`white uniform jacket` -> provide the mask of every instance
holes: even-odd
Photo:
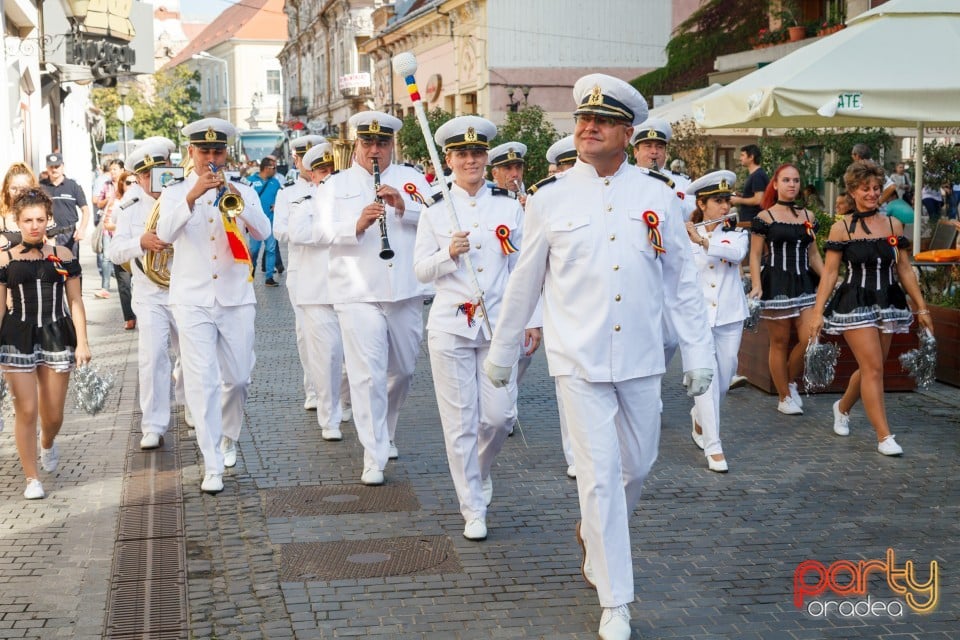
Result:
[[[295,248],[300,254],[300,273],[293,298],[296,305],[328,305],[333,303],[330,293],[330,276],[329,259],[331,246],[328,237],[319,238],[315,235],[317,230],[323,226],[318,223],[317,217],[321,215],[319,204],[319,196],[321,191],[327,188],[325,184],[313,186],[309,198],[305,198],[299,202],[293,201],[290,206],[289,232],[291,254]]]
[[[527,200],[524,229],[524,249],[505,292],[502,315],[491,346],[489,359],[498,366],[512,366],[525,324],[543,287],[544,336],[550,376],[573,376],[592,382],[614,382],[660,374],[665,371],[661,314],[670,312],[680,340],[684,370],[714,368],[714,353],[702,297],[676,192],[646,171],[623,162],[613,177],[600,177],[592,166],[580,160],[553,183],[543,186]],[[649,240],[645,213],[655,213],[666,252],[658,256]]]
[[[469,231],[470,256],[482,291],[491,326],[495,327],[500,313],[502,296],[506,288],[509,274],[514,269],[520,252],[505,254],[497,235],[497,228],[506,227],[509,231],[509,240],[517,249],[521,248],[523,209],[515,198],[504,195],[494,195],[489,186],[482,186],[474,197],[454,183],[449,190],[462,230]],[[437,292],[428,318],[427,329],[475,339],[482,330],[486,339],[493,338],[487,334],[479,308],[472,326],[468,324],[466,315],[457,309],[466,302],[476,305],[478,301],[472,279],[461,256],[455,260],[450,257],[449,248],[454,230],[446,204],[441,200],[424,211],[421,217],[414,254],[414,268],[417,278],[424,283],[435,283]]]
[[[684,221],[689,220],[692,214],[696,209],[696,197],[689,195],[684,192],[691,183],[689,179],[682,175],[674,173],[665,168],[659,171],[674,181],[674,189],[680,202]]]
[[[330,242],[330,287],[331,303],[371,302],[396,302],[422,295],[428,290],[416,280],[412,266],[417,227],[422,206],[409,195],[413,190],[424,198],[430,197],[429,187],[423,175],[415,169],[404,165],[391,164],[381,169],[381,184],[395,187],[404,199],[405,211],[401,218],[397,216],[393,207],[385,207],[389,242],[396,256],[391,260],[382,260],[379,256],[381,245],[378,223],[374,224],[358,237],[356,231],[356,223],[363,209],[374,201],[373,176],[358,164],[329,177],[318,192],[318,211],[314,222],[319,228],[315,230],[314,239],[321,242]]]
[[[160,197],[160,215],[156,232],[162,241],[173,243],[176,257],[171,273],[168,303],[208,307],[256,304],[256,299],[250,277],[251,273],[249,264],[236,262],[230,250],[221,213],[215,205],[216,190],[212,189],[196,200],[192,211],[187,205],[186,196],[198,178],[192,173],[182,182],[166,187]],[[232,182],[245,202],[244,212],[237,220],[241,234],[247,233],[256,240],[266,239],[271,232],[270,221],[263,212],[256,192],[248,186],[237,182]]]
[[[700,274],[700,282],[710,326],[717,326],[743,321],[749,314],[746,298],[740,274],[740,264],[749,251],[750,233],[740,230],[725,230],[719,225],[712,233],[700,232],[710,241],[706,253],[700,245],[692,244],[694,259]]]
[[[141,267],[136,264],[138,259],[142,261],[147,252],[141,247],[140,238],[146,230],[146,225],[156,201],[137,184],[127,188],[123,199],[115,210],[114,214],[117,227],[107,249],[107,257],[113,265],[129,262],[133,285],[133,295],[140,303],[166,305],[168,301],[168,290],[161,287],[146,277]]]
[[[289,280],[290,273],[296,272],[303,246],[290,243],[289,230],[289,219],[291,203],[298,201],[302,204],[304,196],[309,195],[313,198],[314,184],[301,178],[290,185],[283,188],[277,195],[274,207],[273,230],[274,236],[278,242],[288,242],[288,251],[286,263],[287,273],[287,286],[291,286]]]

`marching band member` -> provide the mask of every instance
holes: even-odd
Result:
[[[349,121],[357,134],[352,167],[330,177],[318,192],[317,240],[331,243],[329,259],[329,292],[340,324],[356,429],[365,451],[361,481],[370,486],[384,483],[383,470],[387,461],[398,456],[394,441],[399,412],[408,395],[422,336],[423,287],[413,273],[413,253],[419,216],[429,188],[423,174],[409,166],[393,164],[394,136],[403,123],[387,113],[367,111],[353,115]],[[395,256],[384,260],[380,256],[388,244]],[[376,177],[381,180],[379,189],[374,188]]]
[[[161,195],[157,235],[161,241],[173,244],[176,257],[170,276],[169,301],[179,332],[186,400],[196,423],[197,442],[203,456],[205,473],[200,489],[208,494],[223,491],[223,470],[236,464],[236,443],[240,433],[245,402],[254,363],[254,330],[256,303],[252,281],[252,265],[244,233],[263,241],[271,232],[270,222],[262,210],[255,191],[240,182],[225,181],[223,169],[227,156],[227,140],[237,132],[229,122],[216,118],[207,118],[188,124],[182,131],[189,141],[188,151],[195,170],[183,181],[166,187]],[[235,215],[219,210],[220,199],[230,194],[243,198],[244,208]]]
[[[176,148],[173,142],[165,139],[157,139],[139,145],[128,157],[138,183],[127,189],[124,200],[118,205],[117,228],[107,250],[107,256],[114,265],[129,263],[133,285],[132,290],[132,305],[139,322],[138,355],[142,439],[140,443],[141,449],[154,449],[160,446],[170,423],[171,407],[169,386],[172,372],[170,349],[179,352],[176,324],[168,302],[168,290],[148,278],[143,271],[143,260],[148,251],[159,252],[168,248],[169,244],[160,240],[155,230],[147,228],[147,222],[160,194],[151,189],[151,168],[168,166],[170,153]]]
[[[546,153],[546,158],[549,164],[555,165],[557,173],[561,173],[574,166],[577,158],[577,151],[575,145],[574,136],[571,134],[553,143],[548,149]],[[535,185],[530,188],[536,191]]]
[[[668,143],[672,137],[672,128],[669,122],[660,118],[652,117],[638,125],[631,139],[635,159],[638,166],[657,171],[671,179],[675,188],[677,196],[681,201],[681,208],[686,221],[697,206],[690,199],[686,198],[686,190],[690,184],[690,180],[684,176],[672,172],[666,168],[667,150]]]
[[[722,450],[719,434],[720,408],[736,370],[744,319],[749,315],[740,274],[740,264],[749,252],[750,235],[737,229],[735,218],[722,220],[730,211],[730,200],[737,175],[731,171],[721,170],[712,172],[691,183],[686,190],[689,200],[695,203],[696,207],[691,220],[686,223],[687,232],[693,246],[693,257],[700,275],[699,282],[706,305],[707,315],[712,331],[715,350],[715,375],[706,392],[694,398],[695,404],[691,411],[693,441],[704,451],[709,470],[724,473],[729,469]]]
[[[291,143],[293,163],[299,174],[295,182],[284,187],[276,197],[273,232],[277,242],[289,242],[288,225],[290,202],[301,201],[307,195],[312,193],[314,187],[309,170],[304,168],[302,161],[304,155],[311,147],[327,142],[324,137],[317,135],[307,135],[294,139]],[[296,288],[298,281],[300,252],[304,251],[304,246],[290,243],[288,247],[288,263],[286,267],[286,285],[294,314],[295,322],[296,344],[304,375],[303,381],[305,394],[304,409],[309,411],[317,408],[316,389],[309,375],[308,355],[303,333],[303,322],[302,313],[296,302]]]
[[[453,179],[449,192],[463,230],[453,230],[446,203],[440,202],[428,208],[421,217],[414,257],[414,268],[420,282],[435,283],[437,292],[427,321],[428,340],[434,384],[443,428],[448,462],[465,524],[463,536],[471,541],[487,538],[486,511],[492,497],[491,467],[516,417],[516,377],[514,369],[505,390],[495,389],[482,373],[481,365],[488,351],[490,338],[485,319],[494,327],[499,316],[501,296],[518,257],[523,211],[514,194],[499,187],[488,187],[484,179],[488,142],[498,133],[495,124],[478,116],[460,116],[439,127],[434,140],[444,149]],[[469,252],[483,296],[488,318],[482,319],[472,278],[460,256]]]
[[[526,321],[543,289],[545,341],[550,374],[557,377],[577,465],[577,480],[582,522],[576,529],[585,553],[582,567],[585,577],[596,586],[602,610],[599,634],[605,640],[625,640],[631,636],[629,604],[634,601],[634,584],[628,519],[640,497],[643,482],[658,455],[661,381],[664,370],[661,315],[671,313],[677,329],[691,396],[705,392],[712,377],[713,350],[711,336],[704,331],[706,316],[675,191],[659,175],[629,164],[624,153],[635,125],[646,119],[646,100],[628,83],[604,74],[590,74],[575,83],[577,164],[529,197],[525,213],[524,247],[503,299],[503,309],[484,368],[495,385],[507,385],[512,378],[518,344]]]

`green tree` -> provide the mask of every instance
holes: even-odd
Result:
[[[691,119],[687,118],[672,124],[672,137],[668,146],[668,168],[670,160],[680,158],[686,166],[686,172],[692,180],[706,174],[712,167],[712,160],[715,156],[716,144],[707,137],[705,130],[700,127]]]
[[[403,126],[397,135],[397,141],[403,158],[411,162],[424,164],[425,168],[430,166],[429,154],[421,127],[415,115],[408,115],[403,120]],[[431,130],[431,138],[440,126],[454,117],[452,113],[446,111],[439,107],[425,113]],[[438,148],[438,152],[442,163],[443,157],[442,149]]]
[[[542,108],[536,105],[529,105],[517,111],[508,113],[505,122],[501,125],[497,136],[491,144],[491,148],[499,144],[514,141],[520,142],[528,146],[525,158],[524,183],[529,186],[546,177],[549,170],[545,155],[549,148],[560,136]]]

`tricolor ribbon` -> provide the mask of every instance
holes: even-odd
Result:
[[[250,274],[248,277],[248,282],[253,280],[253,268],[251,257],[245,239],[238,226],[235,218],[226,215],[222,215],[223,223],[231,253],[235,262],[247,264],[250,268]]]
[[[644,220],[648,227],[648,238],[654,250],[657,255],[665,253],[662,237],[659,227],[660,220],[658,215],[653,211],[647,210],[643,215]]]
[[[894,235],[890,235],[887,239],[888,244],[893,247],[894,253],[894,259],[896,265],[899,259],[899,251],[898,247],[899,243],[898,238]]]
[[[403,187],[404,192],[409,196],[411,200],[423,206],[426,206],[426,201],[422,194],[418,190],[415,184],[411,183],[406,183]]]
[[[805,228],[807,233],[812,237],[810,238],[815,238],[816,236],[814,228],[814,224],[809,220],[805,220],[803,224]]]
[[[457,306],[457,315],[464,314],[466,315],[467,323],[470,328],[474,325],[474,317],[476,310],[476,306],[472,303],[468,301]]]
[[[494,230],[499,241],[504,255],[509,255],[518,251],[517,247],[510,241],[510,228],[506,225],[500,225]]]
[[[57,256],[53,254],[49,254],[46,259],[52,263],[54,267],[56,272],[62,279],[65,282],[68,276],[68,272],[64,267],[61,259]]]

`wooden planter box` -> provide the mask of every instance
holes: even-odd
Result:
[[[761,321],[759,329],[756,333],[749,330],[744,331],[740,348],[738,374],[747,377],[752,385],[770,394],[776,394],[768,366],[769,339],[765,322]],[[918,346],[918,339],[915,331],[907,334],[898,334],[894,336],[889,355],[884,366],[884,391],[910,391],[915,389],[915,382],[900,366],[899,355]],[[825,342],[837,343],[841,348],[833,384],[818,393],[842,393],[845,389],[850,377],[857,368],[856,360],[842,336],[832,336],[824,334],[820,338]],[[960,343],[960,312],[953,310],[957,315],[954,324],[954,354]],[[791,341],[791,348],[798,342],[794,331]],[[937,339],[941,339],[940,331],[937,327]],[[952,372],[957,375],[956,363]],[[936,308],[931,306],[931,314]],[[938,365],[943,363],[942,357]]]
[[[960,387],[960,310],[951,308],[930,305],[929,307],[934,324],[934,332],[937,340],[938,352],[936,379],[942,382],[955,386]]]

